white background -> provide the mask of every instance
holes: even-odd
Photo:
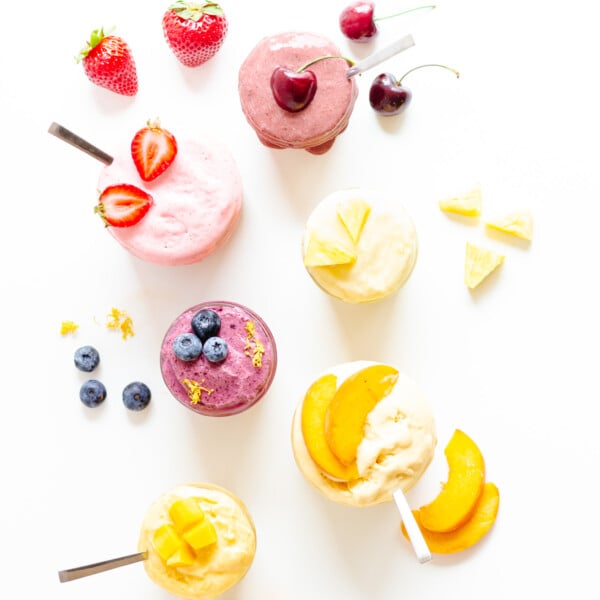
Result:
[[[255,562],[243,582],[223,597],[229,600],[381,599],[597,597],[599,417],[598,368],[598,232],[600,227],[598,37],[592,2],[441,0],[437,9],[381,22],[379,40],[365,47],[345,42],[336,24],[345,2],[222,1],[231,23],[226,43],[214,59],[195,71],[180,66],[163,40],[161,22],[165,1],[33,2],[5,6],[0,41],[2,118],[2,323],[0,559],[5,597],[52,600],[121,598],[168,599],[138,564],[66,584],[58,583],[57,570],[135,552],[142,515],[153,499],[179,482],[208,481],[226,486],[244,499],[257,522],[258,546]],[[463,553],[419,565],[400,532],[394,504],[356,510],[328,502],[311,489],[294,466],[289,439],[292,411],[313,378],[330,365],[357,358],[393,362],[422,386],[434,407],[440,439],[433,464],[407,498],[414,508],[432,499],[447,474],[443,449],[456,427],[476,440],[486,459],[487,475],[501,490],[501,506],[494,529],[479,545]],[[242,221],[230,243],[201,264],[178,268],[157,267],[132,258],[107,234],[93,210],[100,163],[46,133],[51,120],[59,122],[110,153],[127,144],[135,131],[154,115],[178,137],[216,134],[232,149],[246,188]],[[411,30],[417,45],[359,80],[360,94],[348,129],[325,156],[263,148],[241,114],[237,92],[237,67],[262,36],[292,29],[318,31],[338,42],[343,52],[356,59]],[[259,312],[273,329],[279,348],[279,369],[267,398],[246,414],[219,420],[189,413],[170,397],[159,375],[160,339],[173,317],[192,304],[211,299],[235,300]],[[339,188],[359,185],[391,193],[414,215],[421,250],[412,278],[396,297],[370,307],[345,305],[326,297],[305,273],[299,252],[304,219],[320,198]],[[135,98],[125,98],[93,86],[73,59],[93,27],[115,25],[134,51],[141,88]],[[487,233],[483,225],[450,218],[437,208],[438,198],[481,185],[484,218],[527,207],[535,217],[534,239],[530,246]],[[458,68],[461,79],[441,69],[422,69],[405,80],[414,93],[413,103],[399,118],[378,118],[367,103],[370,80],[382,70],[397,74],[429,61]],[[86,375],[73,368],[73,350],[87,342],[98,347],[103,360],[97,375],[108,387],[104,406],[92,411],[79,403],[78,390]],[[506,254],[505,264],[473,294],[463,284],[464,247],[469,240]],[[127,412],[120,400],[121,389],[132,380],[144,380],[154,392],[151,407],[140,415]],[[125,341],[103,326],[111,306],[126,310],[133,319],[136,336]],[[379,16],[418,5],[382,0],[375,7]],[[81,326],[75,336],[60,337],[60,323],[70,318]]]

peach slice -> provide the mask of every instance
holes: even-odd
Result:
[[[466,523],[457,529],[446,533],[430,531],[422,526],[419,510],[412,511],[415,517],[430,551],[439,554],[449,554],[459,552],[473,546],[483,538],[491,528],[495,521],[499,506],[499,491],[495,484],[489,482],[484,485],[483,490],[477,502],[473,513]],[[405,538],[410,539],[403,524],[402,531]]]
[[[302,405],[302,412],[301,416],[302,430],[305,444],[312,459],[325,473],[336,479],[347,481],[358,478],[358,474],[356,464],[346,465],[342,464],[330,450],[325,437],[325,423],[326,413],[330,403],[336,392],[337,386],[337,379],[335,375],[329,374],[323,376],[313,383],[307,392]]]
[[[469,519],[474,510],[483,488],[485,476],[485,465],[483,457],[479,449],[472,439],[457,428],[445,449],[445,453],[449,468],[449,476],[438,496],[430,503],[420,508],[419,517],[421,525],[428,530],[436,532],[448,532],[457,529]]]
[[[349,377],[341,384],[330,403],[327,412],[325,422],[325,436],[332,453],[345,465],[350,465],[356,462],[357,449],[364,436],[364,427],[368,414],[380,400],[391,392],[399,376],[397,369],[387,365],[376,364],[360,370]]]

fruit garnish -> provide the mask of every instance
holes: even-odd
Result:
[[[448,479],[435,499],[430,503],[419,509],[419,521],[422,526],[430,531],[443,532],[453,531],[464,524],[470,517],[482,492],[485,478],[485,463],[480,450],[473,440],[458,428],[453,434],[444,451],[448,463],[449,471]]]
[[[286,67],[281,66],[274,69],[270,79],[270,86],[276,103],[283,109],[289,112],[298,112],[304,109],[312,102],[317,90],[317,78],[315,72],[308,69],[309,67],[323,60],[336,58],[345,60],[349,66],[353,66],[355,62],[343,56],[333,55],[325,55],[313,59],[296,70]]]
[[[218,336],[208,338],[204,344],[203,349],[204,356],[210,363],[219,363],[224,361],[228,354],[228,345],[226,341]]]
[[[181,531],[186,529],[194,524],[204,520],[205,516],[204,512],[201,507],[197,498],[191,497],[177,500],[171,504],[168,513],[176,528]]]
[[[256,329],[254,321],[247,321],[245,327],[247,333],[244,348],[244,354],[252,359],[252,365],[257,368],[262,368],[262,357],[265,351],[264,345],[256,338]]]
[[[106,389],[103,383],[97,380],[88,380],[82,384],[79,395],[81,402],[86,406],[90,408],[94,408],[100,405],[105,400],[107,393]]]
[[[145,181],[152,181],[160,175],[171,165],[177,154],[177,143],[173,134],[160,126],[159,119],[147,121],[147,126],[136,132],[131,143],[131,153],[133,161],[140,176]]]
[[[499,490],[495,484],[489,482],[485,484],[471,516],[463,525],[450,532],[433,532],[422,526],[419,510],[413,511],[414,515],[429,549],[432,553],[441,554],[448,554],[462,551],[476,544],[488,533],[496,519],[499,506]],[[403,523],[401,531],[408,540],[408,535]]]
[[[223,10],[218,3],[210,2],[178,0],[169,6],[162,19],[162,26],[165,39],[176,57],[184,65],[190,67],[197,67],[212,58],[222,46],[228,30],[228,22]]]
[[[117,184],[106,187],[100,195],[99,202],[94,209],[96,213],[100,215],[106,226],[125,227],[133,226],[141,220],[147,213],[153,203],[153,198],[147,193],[134,185],[128,184]]]
[[[155,549],[158,554],[165,562],[185,544],[177,531],[173,525],[167,523],[157,528],[153,535],[153,544]]]
[[[123,403],[127,409],[134,411],[140,411],[145,409],[151,401],[151,392],[147,385],[139,381],[135,381],[125,386],[122,393],[122,397]]]
[[[340,202],[336,207],[336,212],[338,217],[347,231],[354,244],[358,242],[360,235],[370,213],[371,209],[370,205],[364,200],[360,198],[350,198]]]
[[[196,335],[192,333],[182,333],[173,340],[172,348],[175,356],[181,360],[188,362],[195,360],[202,354],[202,343]]]
[[[182,534],[183,539],[196,551],[200,550],[215,543],[217,540],[217,535],[216,530],[212,522],[208,519],[205,519],[194,525]]]
[[[76,57],[77,62],[81,62],[85,72],[90,81],[99,86],[110,90],[121,95],[134,96],[138,90],[138,83],[136,67],[130,48],[122,38],[104,32],[103,27],[92,31],[90,38],[85,46]]]
[[[464,281],[466,286],[471,289],[475,288],[495,270],[504,260],[505,256],[473,244],[467,242],[466,249],[464,275]]]
[[[107,316],[106,327],[113,330],[120,329],[122,334],[123,339],[134,336],[133,322],[130,316],[124,311],[114,307],[112,307],[110,312]]]
[[[481,191],[479,188],[474,188],[459,195],[446,198],[439,200],[438,204],[440,209],[444,211],[471,217],[477,217],[481,215],[482,200]]]
[[[76,368],[85,372],[91,372],[100,364],[100,356],[97,350],[93,346],[87,345],[76,349],[74,356],[74,363]]]
[[[191,324],[192,329],[201,341],[204,342],[210,337],[218,335],[221,325],[221,319],[217,312],[209,309],[203,309],[198,312],[192,317]]]
[[[66,321],[61,322],[60,333],[61,335],[65,335],[75,333],[79,327],[80,326],[76,323],[70,320],[66,320]]]
[[[174,553],[170,555],[166,561],[167,566],[172,567],[189,566],[193,564],[195,560],[195,556],[193,552],[188,545],[183,545],[174,552]]]
[[[181,381],[182,386],[185,387],[188,396],[190,400],[191,404],[197,404],[201,402],[203,392],[210,396],[216,390],[211,388],[210,389],[203,386],[198,381],[192,380],[186,378]]]
[[[433,9],[436,5],[430,5],[420,6],[382,17],[374,17],[374,12],[375,4],[370,0],[360,0],[351,4],[344,8],[339,18],[339,23],[341,31],[347,38],[357,42],[366,42],[372,39],[379,31],[375,22],[388,19],[418,10],[428,8]]]
[[[308,267],[317,267],[330,266],[355,263],[357,256],[349,244],[341,240],[321,237],[317,232],[312,232],[308,241],[304,258],[304,264]]]
[[[524,210],[522,211],[516,211],[501,217],[486,222],[486,226],[520,238],[529,241],[532,239],[533,227],[533,217],[530,211]]]
[[[377,76],[373,81],[370,88],[369,97],[369,101],[372,108],[377,112],[385,116],[391,116],[399,114],[406,109],[412,98],[412,92],[407,88],[402,85],[404,78],[410,73],[416,70],[426,67],[441,67],[454,73],[458,79],[460,75],[456,70],[441,64],[425,64],[412,68],[408,71],[398,80],[392,73],[383,73]]]

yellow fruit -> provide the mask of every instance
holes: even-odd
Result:
[[[173,553],[166,561],[167,566],[173,567],[188,566],[192,565],[195,561],[195,557],[189,546],[185,544]]]
[[[354,263],[357,257],[350,245],[341,240],[329,239],[323,239],[317,233],[313,232],[310,237],[307,246],[304,258],[304,264],[308,267],[316,267],[329,266]]]
[[[340,202],[336,208],[337,215],[347,231],[354,244],[358,242],[362,230],[371,210],[370,205],[364,200],[360,198],[349,198]]]
[[[337,377],[331,373],[323,376],[313,383],[307,392],[303,402],[301,418],[303,438],[308,451],[314,462],[327,474],[336,479],[345,481],[356,479],[358,475],[356,464],[345,465],[338,460],[329,447],[325,435],[325,422],[328,407],[336,392],[337,386]]]
[[[448,481],[444,484],[438,496],[430,503],[419,509],[419,520],[421,525],[430,531],[441,532],[453,531],[464,524],[470,517],[474,510],[483,489],[485,476],[485,465],[483,457],[479,449],[473,440],[460,430],[456,430],[445,449],[445,453],[449,468]]]
[[[201,522],[193,526],[183,534],[183,538],[193,549],[197,551],[214,543],[217,541],[217,536],[215,528],[211,521],[206,519]]]
[[[422,526],[419,509],[413,512],[430,551],[437,554],[446,554],[455,553],[467,549],[480,541],[491,528],[495,521],[499,506],[499,490],[492,482],[485,484],[482,492],[476,504],[473,514],[465,524],[453,531],[444,533],[430,531]],[[409,539],[403,523],[402,530],[405,537]]]
[[[517,211],[496,219],[486,222],[486,226],[515,236],[528,241],[532,240],[533,226],[533,217],[530,211]]]
[[[476,287],[492,272],[504,261],[505,256],[467,242],[466,249],[464,276],[464,282],[471,290]]]
[[[443,199],[438,202],[440,209],[444,211],[459,214],[466,216],[473,217],[480,216],[482,203],[481,196],[481,192],[479,188],[475,188],[464,193],[458,196]]]
[[[166,562],[171,556],[185,545],[185,544],[175,529],[171,524],[165,524],[156,529],[153,538],[153,543],[157,553]]]
[[[332,452],[342,463],[348,466],[356,462],[357,449],[364,436],[364,427],[368,414],[380,400],[389,394],[395,385],[399,375],[397,369],[387,365],[376,364],[360,370],[352,375],[342,383],[330,403],[327,411],[325,425],[325,437]]]
[[[181,499],[172,503],[169,509],[169,515],[177,530],[184,531],[192,525],[203,520],[204,518],[204,513],[198,502],[198,499],[191,497],[187,498]]]

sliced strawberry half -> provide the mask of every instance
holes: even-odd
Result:
[[[148,121],[147,126],[139,130],[135,135],[131,144],[131,151],[133,160],[140,177],[145,181],[150,181],[155,179],[169,167],[175,158],[177,151],[177,143],[175,137],[168,131],[160,126],[159,120]]]
[[[100,194],[99,201],[95,208],[95,212],[101,216],[106,226],[127,227],[134,225],[140,221],[147,213],[153,203],[153,198],[149,194],[133,185],[129,184],[118,184],[109,186]]]

